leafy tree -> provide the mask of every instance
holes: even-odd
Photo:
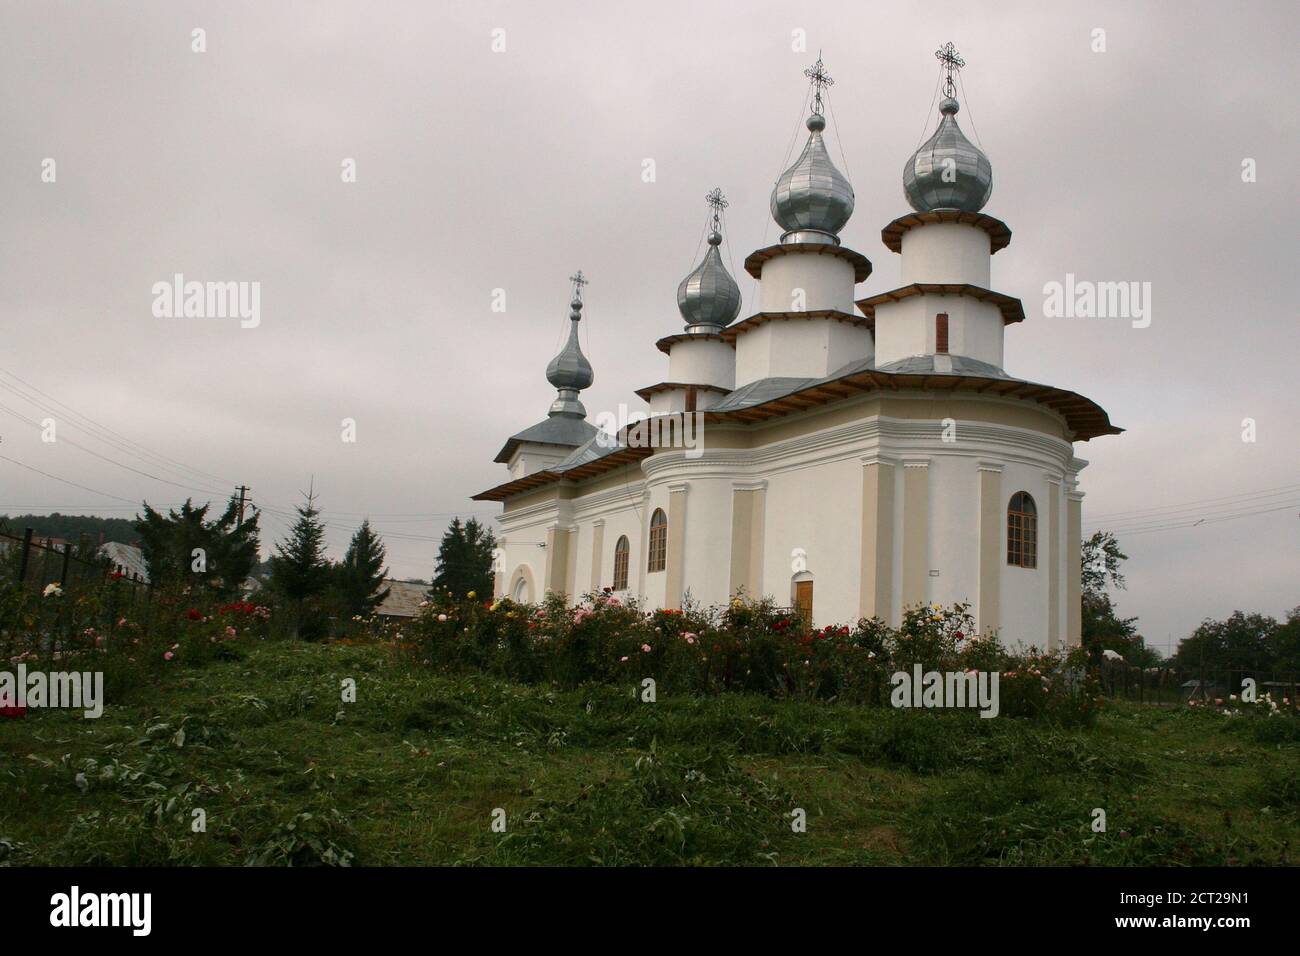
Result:
[[[319,602],[330,584],[330,566],[324,550],[324,525],[312,491],[306,494],[306,503],[297,507],[297,517],[286,540],[276,544],[276,554],[271,558],[270,589],[292,605],[296,615],[296,632],[298,636],[313,639],[323,636],[325,625]]]
[[[210,503],[195,507],[188,498],[179,511],[171,510],[165,515],[143,502],[143,516],[136,516],[135,527],[152,584],[157,587],[187,587],[225,597],[237,594],[257,563],[259,542],[258,514],[254,514],[240,523],[237,498],[232,495],[224,512],[214,520],[207,520]]]
[[[1273,667],[1281,672],[1293,675],[1300,674],[1300,605],[1288,611],[1286,622],[1278,626],[1269,643]]]
[[[1146,646],[1143,639],[1137,632],[1137,617],[1120,618],[1107,588],[1124,589],[1125,581],[1119,565],[1128,558],[1121,550],[1114,533],[1099,530],[1081,544],[1082,582],[1082,642],[1095,664],[1101,662],[1104,651],[1109,649],[1121,654],[1129,664],[1145,667],[1152,666],[1159,661],[1159,654]]]
[[[1230,617],[1222,621],[1205,620],[1191,635],[1180,642],[1176,655],[1178,665],[1195,671],[1216,672],[1242,671],[1250,673],[1261,673],[1271,670],[1275,665],[1275,651],[1279,626],[1276,620],[1269,616],[1234,611]]]
[[[343,609],[348,615],[369,615],[388,596],[390,589],[382,586],[388,570],[383,567],[387,551],[380,538],[372,532],[367,518],[353,536],[343,562],[335,567],[336,584]]]
[[[493,552],[496,547],[496,540],[491,530],[484,527],[473,517],[463,523],[457,516],[444,533],[439,548],[437,567],[430,593],[435,596],[462,597],[472,591],[479,595],[488,596],[493,593]]]

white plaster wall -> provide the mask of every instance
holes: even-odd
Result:
[[[760,312],[816,311],[833,309],[849,313],[853,313],[854,266],[846,260],[830,255],[807,252],[780,255],[763,263],[760,285]],[[795,295],[795,289],[803,289],[803,304],[801,309]]]
[[[959,455],[935,455],[930,463],[930,547],[927,574],[932,568],[939,571],[938,577],[928,578],[930,601],[946,606],[956,603],[969,603],[974,611],[977,604],[979,582],[978,565],[979,543],[979,503],[980,483],[975,458]]]
[[[916,296],[899,301],[879,304],[875,308],[875,362],[878,367],[914,355],[931,354],[932,331],[928,328],[934,321],[924,297]]]
[[[965,296],[923,294],[876,306],[875,341],[875,360],[878,367],[909,356],[936,354],[936,317],[940,312],[949,314],[949,353],[974,358],[1002,368],[1003,360],[1004,325],[1000,310],[995,305]]]
[[[1049,575],[1049,556],[1046,524],[1050,516],[1046,468],[1013,461],[1005,463],[1002,478],[1000,549],[1002,568],[1000,585],[1001,607],[1000,637],[1005,645],[1025,647],[1032,645],[1044,650],[1047,646]],[[1006,510],[1012,496],[1019,491],[1026,491],[1033,497],[1038,515],[1037,568],[1029,569],[1008,565],[1006,561],[1007,530],[1006,525]],[[1064,575],[1061,580],[1063,599],[1065,580]]]
[[[991,257],[991,239],[983,229],[969,224],[949,223],[928,223],[908,230],[902,237],[900,270],[901,284],[922,283],[967,283],[989,289]]]
[[[730,390],[734,388],[736,371],[736,350],[731,344],[714,339],[702,338],[698,340],[683,340],[672,345],[669,360],[668,381],[686,384],[702,384],[713,385]]]
[[[770,374],[772,332],[774,323],[769,322],[740,333],[735,342],[735,384],[737,388],[766,377]]]
[[[823,461],[796,468],[781,468],[766,474],[763,591],[784,606],[792,605],[793,551],[799,547],[806,552],[807,571],[813,575],[813,615],[816,626],[857,621],[860,585],[862,474],[861,456],[854,454],[837,460]]]
[[[554,447],[523,442],[516,450],[508,465],[511,480],[536,473],[562,461],[572,450],[557,451]]]
[[[871,358],[874,354],[874,342],[871,331],[864,326],[843,322],[833,322],[828,325],[826,370],[821,374],[828,375],[850,363]]]

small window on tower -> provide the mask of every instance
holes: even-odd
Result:
[[[947,354],[949,350],[949,317],[947,313],[940,313],[936,315],[936,353],[941,354]]]
[[[697,390],[693,385],[686,388],[685,399],[685,412],[695,412],[697,409]]]

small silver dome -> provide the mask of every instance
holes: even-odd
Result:
[[[708,235],[708,247],[701,262],[679,285],[677,292],[677,305],[688,329],[699,326],[724,327],[736,318],[741,306],[741,295],[738,285],[723,264],[720,254],[721,234],[715,229]]]
[[[905,196],[912,207],[921,213],[944,208],[978,213],[990,198],[992,187],[992,169],[988,158],[964,136],[956,120],[959,104],[955,98],[947,96],[940,103],[941,119],[935,133],[906,162],[903,178]]]
[[[588,387],[594,382],[594,373],[591,365],[581,351],[578,334],[582,303],[576,295],[571,305],[569,336],[564,347],[547,366],[546,375],[548,380],[558,391],[557,397],[551,406],[550,415],[562,414],[585,418],[586,412],[578,397],[577,392]]]
[[[778,178],[771,195],[770,207],[773,218],[788,234],[808,231],[825,234],[819,241],[839,242],[834,236],[846,224],[854,209],[854,192],[847,180],[833,165],[822,138],[826,119],[815,111],[806,121],[810,134],[803,151],[796,162]]]

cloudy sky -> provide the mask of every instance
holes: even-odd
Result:
[[[734,264],[779,235],[767,212],[768,191],[802,133],[803,71],[821,50],[832,76],[831,154],[852,179],[858,202],[842,239],[876,264],[861,296],[897,286],[898,260],[879,243],[880,228],[903,212],[901,166],[934,124],[935,48],[951,38],[967,60],[961,122],[992,158],[996,187],[986,211],[1011,225],[1015,241],[994,259],[994,288],[1024,299],[1028,320],[1008,330],[1006,365],[1011,374],[1076,390],[1098,401],[1127,433],[1082,444],[1085,526],[1116,528],[1130,557],[1121,605],[1157,648],[1235,607],[1279,615],[1300,601],[1300,402],[1297,398],[1296,6],[1290,3],[753,3],[75,2],[3,3],[0,13],[0,495],[0,510],[131,515],[134,501],[172,503],[248,484],[274,538],[313,477],[337,556],[363,513],[385,534],[394,573],[428,577],[447,516],[495,513],[468,496],[503,479],[492,459],[507,435],[542,418],[553,395],[543,372],[565,329],[570,273],[589,275],[584,348],[597,370],[587,409],[615,409],[667,369],[653,341],[679,328],[674,289],[698,253],[707,189],[720,184],[730,199],[725,250]],[[1152,323],[1043,317],[1043,285],[1066,277],[1152,283]],[[191,279],[260,282],[260,322],[155,317],[153,285],[179,272]],[[42,443],[39,420],[55,417],[58,441]],[[357,442],[341,442],[341,419],[355,419]],[[1242,441],[1244,418],[1255,420],[1256,441]],[[756,285],[739,271],[748,310]],[[505,290],[505,312],[492,311],[494,289]],[[206,52],[194,52],[193,30],[205,30]],[[1256,182],[1242,182],[1244,160],[1254,160]],[[346,159],[355,160],[356,182],[342,182]]]

